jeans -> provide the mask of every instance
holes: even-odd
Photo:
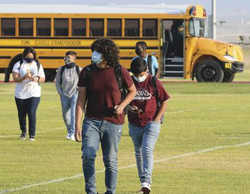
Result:
[[[26,134],[27,132],[26,133],[27,128],[26,119],[27,114],[28,114],[29,126],[29,134],[30,138],[31,136],[35,137],[36,127],[36,111],[38,107],[40,101],[40,97],[30,97],[32,98],[24,99],[15,98],[16,104],[18,111],[18,115],[20,128],[21,132]]]
[[[62,115],[63,119],[67,129],[68,134],[73,135],[75,132],[75,111],[76,103],[78,95],[78,93],[76,93],[69,97],[63,95],[59,96],[61,97]]]
[[[144,126],[144,127],[137,126],[130,123],[129,124],[129,135],[131,136],[134,146],[136,160],[137,164],[138,172],[141,183],[146,182],[152,184],[152,180],[153,162],[153,154],[154,148],[160,132],[160,123],[161,122],[157,123],[153,121]]]
[[[118,173],[117,162],[118,144],[120,140],[122,133],[122,125],[114,124],[104,120],[97,120],[85,117],[82,128],[82,166],[85,179],[85,189],[87,194],[97,194],[95,182],[95,160],[97,151],[99,147],[99,142],[101,145],[103,156],[103,160],[105,167],[105,183],[107,190],[105,194],[115,194],[116,187],[117,183],[117,177]]]

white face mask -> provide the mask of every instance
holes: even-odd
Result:
[[[103,60],[102,58],[102,54],[97,52],[98,51],[94,51],[92,54],[92,60],[96,65],[100,64]]]
[[[145,73],[143,76],[139,77],[133,76],[136,81],[139,82],[144,82],[145,81],[147,77]]]

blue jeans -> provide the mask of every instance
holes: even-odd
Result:
[[[140,127],[129,123],[129,133],[132,139],[134,146],[136,160],[137,164],[138,172],[141,183],[146,182],[152,184],[152,180],[153,162],[153,154],[154,148],[158,138],[160,131],[160,123],[161,122],[157,123],[153,121],[144,126],[145,127]]]
[[[63,95],[59,96],[61,97],[62,115],[63,119],[67,129],[68,134],[73,135],[75,132],[75,112],[76,102],[78,97],[78,93],[76,93],[70,97],[68,97]]]
[[[26,133],[27,128],[26,119],[27,114],[28,114],[29,126],[29,134],[30,138],[31,136],[35,137],[36,127],[36,111],[38,107],[40,101],[40,97],[30,97],[32,98],[24,99],[15,98],[16,104],[18,111],[19,123],[21,131],[26,134],[27,132]]]
[[[85,189],[87,194],[97,194],[95,182],[95,160],[97,152],[99,147],[99,143],[101,143],[102,150],[103,156],[103,161],[105,165],[105,183],[107,190],[105,194],[115,194],[116,187],[117,183],[117,174],[118,176],[117,162],[118,144],[120,140],[122,133],[122,125],[114,124],[104,120],[97,120],[85,117],[82,128],[82,166],[85,179]]]

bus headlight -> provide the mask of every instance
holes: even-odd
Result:
[[[224,55],[224,58],[230,61],[236,61],[236,58],[234,56],[228,55]]]

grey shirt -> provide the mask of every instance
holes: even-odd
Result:
[[[79,75],[77,75],[77,72],[76,67],[70,68],[65,68],[63,73],[62,76],[62,85],[61,82],[61,71],[62,67],[63,66],[59,67],[57,72],[56,79],[56,88],[58,92],[59,95],[64,95],[68,97],[70,97],[77,92],[78,88],[77,86],[78,84],[79,79]],[[79,68],[80,72],[82,69],[80,66]]]

